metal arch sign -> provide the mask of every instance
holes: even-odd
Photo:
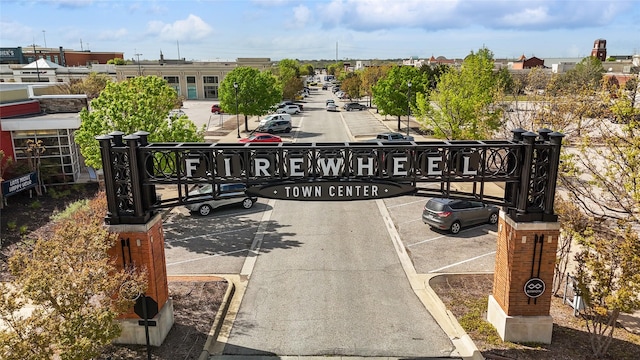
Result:
[[[243,183],[249,196],[302,201],[342,201],[378,199],[414,193],[418,195],[475,199],[503,206],[521,221],[533,221],[554,218],[553,201],[563,135],[544,129],[536,133],[516,129],[512,140],[470,140],[413,142],[271,143],[151,143],[147,142],[148,132],[139,132],[126,136],[120,131],[96,138],[100,143],[108,208],[108,222],[112,224],[127,223],[143,223],[159,209],[195,203],[201,200],[189,196],[190,188],[196,185],[212,184],[214,189],[220,184]],[[159,185],[176,187],[177,198],[162,199],[156,195],[155,187]],[[491,182],[504,184],[504,196],[488,194],[484,185]],[[453,190],[453,184],[461,182],[473,183],[473,190],[465,192]],[[440,183],[439,188],[420,185],[423,183]]]

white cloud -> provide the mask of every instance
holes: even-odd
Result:
[[[293,13],[294,13],[292,25],[296,28],[304,28],[311,16],[311,12],[308,7],[307,7],[303,5],[299,5],[293,9]]]
[[[121,40],[130,34],[126,28],[118,28],[120,29],[104,31],[99,34],[98,35],[98,39],[101,40],[117,40],[115,41]]]
[[[328,4],[319,4],[317,12],[321,17],[325,27],[341,27],[358,31],[367,31],[409,27],[435,31],[447,29],[465,28],[471,25],[492,29],[510,29],[514,30],[525,29],[550,30],[562,28],[580,28],[589,27],[595,24],[608,24],[619,15],[634,5],[634,0],[621,0],[616,2],[569,0],[538,0],[531,6],[531,2],[508,0],[342,0],[331,0]]]
[[[0,33],[0,43],[2,43],[2,46],[13,47],[17,44],[21,45],[27,41],[30,45],[33,41],[33,35],[35,32],[33,28],[29,27],[17,22],[11,21],[0,21],[0,27],[2,30]]]
[[[532,9],[523,9],[517,13],[507,14],[502,17],[502,22],[506,25],[512,26],[516,27],[524,25],[539,24],[543,24],[549,22],[550,18],[547,8],[542,6]]]
[[[147,33],[152,34],[156,34],[162,40],[194,41],[209,38],[213,32],[213,28],[196,15],[191,14],[185,19],[176,21],[170,24],[159,21],[148,22]]]

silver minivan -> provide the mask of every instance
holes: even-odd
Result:
[[[245,194],[246,186],[241,183],[230,183],[226,184],[215,185],[217,190],[214,195],[214,187],[210,184],[206,184],[198,186],[193,190],[188,193],[188,197],[193,198],[200,198],[205,201],[195,203],[184,205],[189,211],[197,213],[202,216],[208,216],[213,210],[222,206],[237,204],[241,204],[244,209],[250,209],[257,200],[257,197],[250,197]]]
[[[283,132],[287,133],[291,132],[292,128],[292,124],[290,120],[274,120],[267,122],[264,126],[260,126],[255,130],[258,132],[264,132],[272,134],[277,133]]]

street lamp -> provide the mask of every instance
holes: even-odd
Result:
[[[238,111],[238,85],[235,81],[233,84],[233,86],[235,90],[235,94],[236,110],[237,129],[237,138],[238,138],[242,137],[240,135],[239,116]]]
[[[410,103],[411,87],[412,85],[410,81],[408,81],[407,86],[408,84],[407,103],[407,137],[409,137],[410,125]]]
[[[144,54],[136,53],[135,55],[137,56],[138,70],[138,76],[141,76],[141,67],[140,60],[139,56]]]

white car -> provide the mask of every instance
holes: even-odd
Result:
[[[189,204],[185,206],[189,211],[197,213],[202,216],[208,216],[213,210],[222,206],[237,204],[241,204],[244,209],[250,209],[257,200],[255,197],[250,197],[245,194],[246,186],[241,183],[231,183],[229,184],[222,184],[215,187],[220,189],[214,194],[212,184],[201,185],[188,193],[188,198],[195,198],[202,199],[203,202]]]
[[[168,118],[171,119],[176,119],[186,115],[186,113],[181,109],[173,109],[169,111]]]
[[[291,115],[294,114],[298,114],[300,113],[300,109],[297,105],[293,105],[289,104],[277,109],[276,113],[286,113]]]
[[[260,120],[259,125],[260,127],[264,126],[268,123],[274,121],[280,120],[284,120],[291,121],[291,117],[290,115],[285,113],[280,113],[282,114],[274,114],[268,115],[262,119]]]
[[[332,102],[328,103],[327,102],[326,109],[328,111],[335,112],[339,111],[339,110],[336,104]]]

